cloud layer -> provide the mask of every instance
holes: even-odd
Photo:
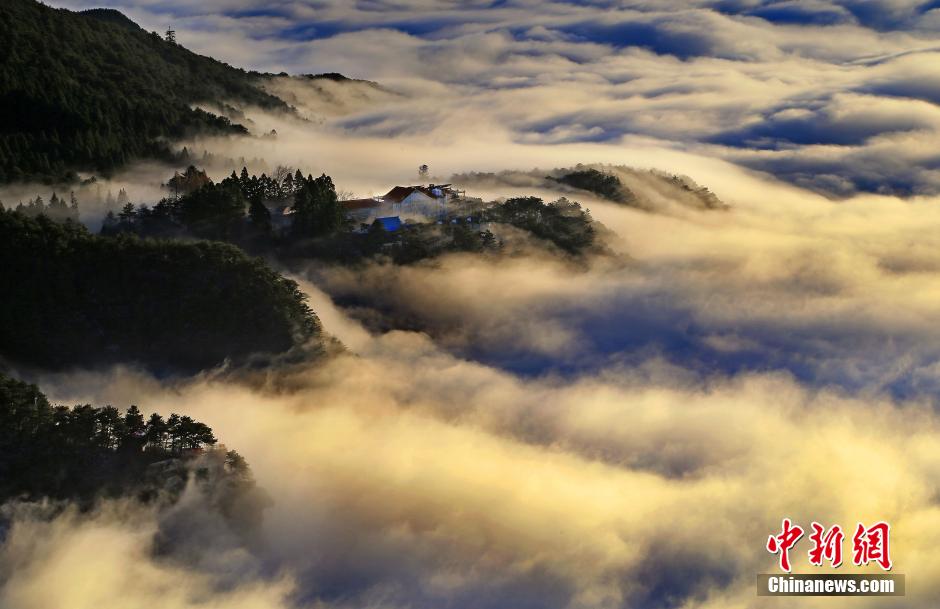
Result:
[[[14,522],[14,540],[0,564],[8,577],[4,594],[18,607],[38,607],[77,598],[97,603],[99,587],[52,589],[29,584],[95,557],[94,565],[140,561],[141,585],[128,586],[127,597],[145,608],[187,568],[187,577],[171,598],[182,607],[246,606],[269,607],[746,607],[754,604],[754,573],[772,571],[777,563],[762,545],[784,515],[804,523],[891,522],[895,567],[913,582],[904,606],[931,607],[940,595],[933,546],[940,529],[937,480],[940,469],[940,420],[936,413],[935,296],[940,274],[936,204],[870,196],[840,203],[737,173],[733,190],[747,197],[726,211],[680,206],[677,193],[659,193],[674,205],[651,212],[583,198],[608,229],[611,247],[629,258],[599,258],[577,266],[534,252],[496,261],[456,256],[416,268],[311,269],[305,287],[326,328],[353,352],[310,367],[276,372],[262,381],[219,375],[173,383],[122,370],[42,377],[51,395],[67,401],[139,403],[162,412],[181,411],[211,423],[220,437],[246,455],[272,500],[257,546],[230,550],[214,561],[215,542],[193,555],[154,559],[147,544],[165,516],[144,511],[44,521],[21,515]],[[351,291],[426,326],[428,333],[402,330],[371,332],[329,297]],[[471,188],[553,195],[532,173],[509,173],[469,182]],[[636,191],[652,198],[634,173],[623,171]],[[802,551],[793,557],[799,571],[810,570]],[[85,540],[92,530],[103,535],[93,549]],[[242,574],[234,588],[223,575],[232,570]],[[835,599],[797,606],[842,606]],[[869,606],[897,607],[890,599]]]
[[[209,379],[168,388],[127,371],[46,378],[47,386],[71,396],[101,400],[145,399],[148,406],[166,410],[184,405],[245,454],[276,503],[266,514],[262,543],[253,558],[264,566],[227,588],[206,565],[189,572],[173,593],[180,606],[454,607],[749,606],[754,596],[754,573],[773,570],[776,558],[763,551],[763,542],[784,514],[797,520],[849,523],[884,518],[892,523],[895,563],[917,586],[905,606],[931,606],[939,592],[930,586],[940,568],[931,557],[940,522],[936,505],[940,422],[929,405],[805,388],[786,374],[768,373],[706,378],[653,359],[641,365],[611,366],[576,379],[527,379],[442,353],[425,336],[397,331],[372,340],[350,324],[344,334],[358,341],[358,356],[343,356],[318,369],[294,372],[285,394]],[[96,567],[134,560],[139,584],[127,586],[127,597],[143,607],[179,577],[173,563],[147,555],[150,514],[134,515],[135,528],[115,516],[105,514],[83,519],[61,518],[49,525],[25,518],[14,524],[14,541],[0,563],[11,576],[4,593],[19,607],[42,607],[54,600],[100,598],[99,586],[42,587],[35,583],[94,555]],[[805,555],[795,554],[794,563],[807,570]],[[69,606],[93,606],[85,599]]]
[[[940,11],[932,2],[777,1],[541,2],[334,2],[219,0],[214,2],[114,0],[106,4],[122,9],[149,29],[176,28],[182,44],[233,63],[266,71],[299,73],[341,71],[411,92],[424,103],[409,109],[382,106],[348,120],[345,128],[382,137],[449,132],[472,123],[520,144],[603,143],[624,147],[644,139],[729,160],[837,198],[861,191],[908,195],[938,193],[938,157],[933,147],[940,119],[936,106],[937,45]],[[97,0],[60,0],[56,5],[81,9],[100,4]]]

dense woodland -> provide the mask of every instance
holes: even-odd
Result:
[[[192,460],[218,443],[210,427],[187,416],[172,414],[166,418],[156,413],[146,416],[134,405],[122,412],[113,406],[95,407],[87,404],[70,407],[51,404],[36,386],[0,375],[0,502],[15,498],[91,499],[98,496],[150,492],[166,488],[166,475],[180,471],[175,467],[151,467],[156,464],[170,460]],[[248,481],[249,471],[246,461],[235,451],[224,451],[216,457],[222,460],[225,473],[235,479]]]
[[[486,211],[486,218],[491,221],[505,223],[530,232],[533,236],[549,242],[567,254],[580,255],[595,245],[596,232],[589,212],[581,208],[580,204],[563,198],[547,204],[542,199],[535,197],[519,197],[509,199],[502,204],[493,206]]]
[[[291,243],[281,248],[280,255],[287,263],[311,258],[349,265],[377,259],[388,260],[396,264],[406,265],[437,257],[449,253],[465,252],[476,253],[494,253],[500,251],[500,244],[491,231],[481,231],[461,222],[455,224],[413,223],[405,224],[396,232],[386,232],[379,223],[374,223],[367,232],[338,232],[315,239]]]
[[[61,222],[68,220],[79,223],[80,219],[79,205],[74,192],[70,193],[69,200],[58,196],[56,192],[52,192],[48,204],[44,201],[41,195],[24,203],[20,202],[12,209],[30,217],[36,217],[43,215],[53,220]],[[4,209],[2,202],[0,202],[0,210]]]
[[[0,182],[23,180],[65,181],[75,179],[75,170],[90,170],[107,173],[130,160],[143,157],[176,159],[166,141],[196,132],[245,133],[245,128],[219,116],[191,107],[198,102],[217,106],[224,101],[247,103],[271,109],[290,110],[284,102],[257,87],[260,76],[193,53],[155,33],[148,33],[116,11],[99,9],[80,13],[47,7],[33,0],[4,0],[0,16],[0,170]]]
[[[131,234],[108,238],[90,234],[83,226],[70,221],[58,223],[43,215],[35,218],[11,210],[0,212],[0,292],[9,295],[0,311],[0,355],[14,361],[49,368],[128,362],[140,363],[157,372],[192,372],[230,361],[241,362],[256,353],[280,353],[304,342],[319,333],[319,324],[296,283],[279,275],[260,259],[250,257],[237,247],[219,242],[141,239]]]

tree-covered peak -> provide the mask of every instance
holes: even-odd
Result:
[[[142,30],[139,25],[121,12],[115,9],[105,8],[95,8],[81,11],[82,15],[105,22],[111,23],[123,26],[133,30]]]
[[[146,32],[117,11],[99,10],[81,13],[51,8],[33,0],[4,0],[0,14],[0,36],[4,49],[0,54],[0,182],[29,179],[56,181],[74,179],[74,172],[83,170],[107,173],[136,158],[174,158],[168,141],[199,133],[248,133],[244,127],[196,107],[199,103],[216,106],[230,102],[289,112],[289,105],[259,87],[260,76],[197,54],[155,32]]]

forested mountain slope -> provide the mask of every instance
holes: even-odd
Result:
[[[184,490],[188,479],[194,477],[201,490],[212,497],[211,503],[225,515],[239,515],[256,521],[265,505],[264,495],[257,490],[248,465],[238,453],[219,446],[210,426],[184,415],[172,414],[165,419],[159,413],[146,414],[133,405],[123,411],[110,405],[98,407],[87,404],[69,406],[52,404],[37,387],[0,374],[0,501],[53,499],[78,501],[80,506],[91,508],[101,497],[135,497],[142,500],[177,500]],[[7,513],[0,513],[0,530],[4,529]]]
[[[18,212],[0,210],[0,292],[8,296],[0,310],[0,356],[11,361],[47,369],[86,368],[115,363],[137,363],[157,372],[194,372],[230,361],[240,363],[256,353],[281,353],[308,341],[320,332],[319,323],[296,284],[234,246],[215,242],[147,240],[128,235],[112,238],[95,236],[75,222],[57,223],[45,216],[30,218]]]
[[[115,10],[94,10],[81,13],[47,7],[33,0],[2,0],[0,8],[0,182],[25,179],[64,180],[75,170],[109,171],[137,157],[170,157],[168,140],[194,132],[244,132],[245,128],[224,118],[192,107],[197,103],[233,101],[269,108],[289,110],[286,103],[256,86],[260,76],[199,55],[140,28]]]

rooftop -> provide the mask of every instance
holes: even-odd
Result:
[[[366,198],[362,199],[355,199],[343,201],[341,203],[346,210],[351,210],[366,209],[375,207],[379,207],[382,203],[382,201],[374,198]]]

